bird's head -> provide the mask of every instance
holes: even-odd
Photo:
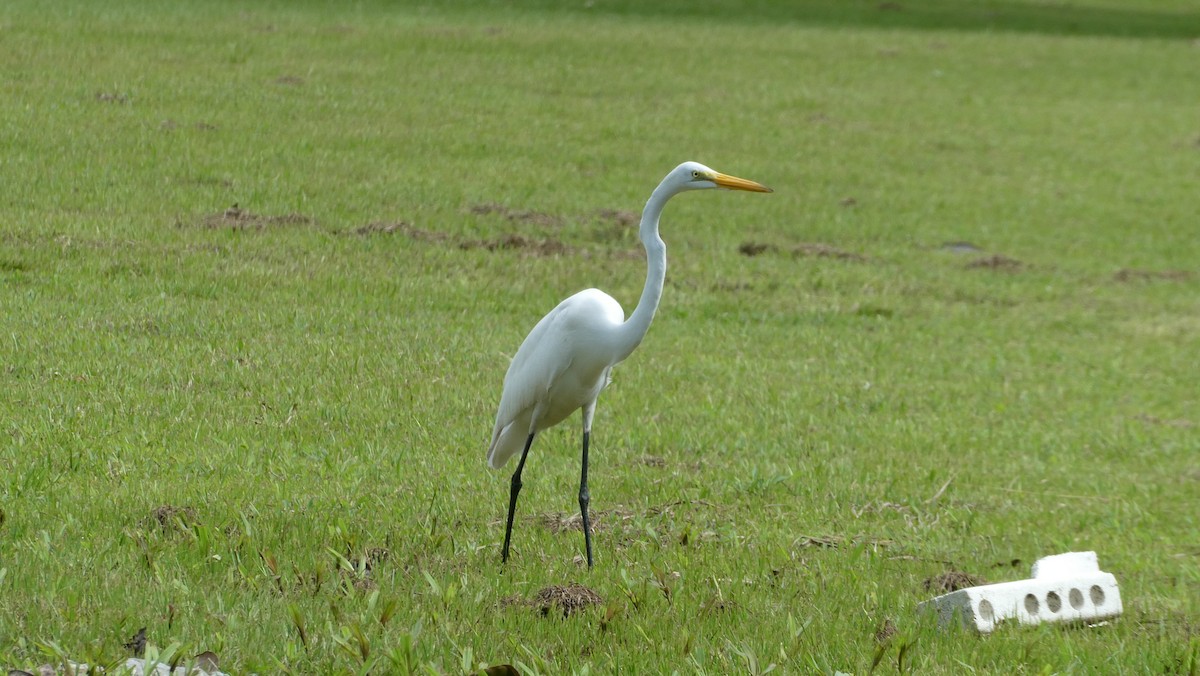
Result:
[[[769,193],[771,189],[756,182],[720,173],[702,164],[688,161],[681,164],[669,174],[667,181],[673,185],[677,191],[694,190],[718,188]]]

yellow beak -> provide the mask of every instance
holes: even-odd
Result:
[[[773,190],[754,181],[727,175],[715,171],[711,180],[719,186],[728,189],[768,193],[773,192]]]

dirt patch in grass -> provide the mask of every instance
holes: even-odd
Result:
[[[738,249],[739,253],[746,256],[753,257],[760,255],[769,251],[774,251],[778,249],[773,245],[755,242],[743,242]]]
[[[628,227],[640,223],[640,214],[631,211],[611,209],[604,208],[594,212],[595,217],[601,220],[617,226]]]
[[[1196,427],[1197,423],[1190,420],[1180,418],[1178,419],[1167,419],[1161,418],[1148,414],[1140,414],[1133,417],[1136,419],[1151,425],[1172,427],[1188,429]]]
[[[445,233],[420,229],[405,221],[392,221],[390,222],[374,222],[346,231],[339,231],[339,234],[350,234],[358,236],[388,235],[399,233],[417,241],[438,242],[446,242],[451,238]]]
[[[449,245],[465,251],[480,250],[491,252],[519,252],[522,256],[545,257],[576,255],[589,257],[599,252],[590,249],[573,246],[556,237],[540,237],[514,232],[484,239],[467,238],[419,228],[406,221],[373,222],[353,229],[334,231],[335,234],[365,236],[392,234],[402,234],[414,240]],[[585,217],[601,223],[601,229],[592,233],[591,239],[605,247],[605,254],[621,258],[642,258],[644,254],[640,248],[635,249],[617,248],[614,243],[627,239],[630,226],[638,222],[641,216],[632,212],[610,209],[600,209]],[[515,209],[498,204],[488,203],[469,206],[469,213],[487,216],[497,216],[516,224],[558,228],[566,222],[563,217],[539,211]]]
[[[121,104],[126,104],[129,100],[129,96],[123,93],[105,92],[97,92],[95,98],[98,102]]]
[[[561,513],[546,513],[537,518],[541,526],[556,534],[570,531],[579,532],[583,531],[582,515],[578,513],[568,515]],[[627,510],[620,508],[605,510],[589,510],[590,526],[593,533],[610,529],[633,518],[633,514]]]
[[[307,225],[314,223],[313,219],[307,216],[296,213],[281,215],[260,215],[241,208],[237,203],[222,212],[205,216],[199,222],[199,226],[209,229],[228,229],[237,231],[252,230],[260,230],[270,227]]]
[[[876,631],[874,637],[876,642],[881,644],[886,642],[891,639],[891,637],[898,633],[898,629],[894,622],[890,619],[885,619]]]
[[[1113,279],[1118,282],[1126,283],[1140,281],[1187,281],[1197,278],[1197,272],[1185,270],[1165,270],[1161,271],[1132,269],[1122,269],[1114,274]]]
[[[378,586],[374,573],[375,569],[390,558],[390,551],[383,547],[370,547],[359,553],[353,552],[348,550],[345,559],[350,565],[350,570],[343,564],[338,566],[341,584],[359,591],[368,591],[374,589]]]
[[[650,455],[646,455],[636,460],[637,463],[646,466],[656,468],[664,468],[667,464],[665,458]]]
[[[811,536],[805,535],[798,538],[793,542],[793,546],[804,548],[823,548],[836,549],[848,546],[856,546],[862,543],[874,550],[887,548],[896,545],[895,541],[885,539],[862,536],[856,536],[850,537],[838,535],[831,535]]]
[[[274,82],[279,85],[296,86],[304,84],[304,79],[297,76],[289,75],[285,75],[277,78]]]
[[[514,209],[507,206],[491,203],[477,204],[470,207],[470,212],[477,215],[494,215],[502,217],[512,222],[542,226],[557,227],[562,225],[564,221],[562,217],[544,212]]]
[[[453,245],[462,250],[485,250],[490,252],[511,251],[519,251],[524,255],[543,257],[574,254],[574,249],[556,238],[539,239],[513,233],[490,239],[460,239],[443,232],[431,231],[416,227],[405,221],[392,221],[390,222],[374,222],[349,230],[335,231],[339,234],[346,234],[364,237],[382,235],[400,234],[416,241]]]
[[[565,617],[590,606],[603,604],[603,600],[601,596],[589,588],[573,582],[566,585],[553,585],[540,589],[532,598],[527,600],[517,595],[506,597],[500,601],[501,607],[519,606],[537,609],[544,616],[548,616],[553,611],[558,610]]]
[[[923,581],[923,588],[927,591],[939,595],[970,587],[978,586],[987,583],[984,578],[955,570],[951,570],[928,578]]]
[[[965,267],[968,269],[984,269],[1009,272],[1016,272],[1026,268],[1025,264],[1018,260],[999,254],[978,258],[967,263]]]
[[[489,239],[464,241],[459,243],[459,248],[464,250],[479,249],[484,249],[488,251],[509,250],[519,250],[528,255],[543,257],[564,255],[572,253],[573,249],[559,240],[553,238],[541,239],[530,238],[519,234],[512,233],[501,237]]]
[[[720,598],[716,598],[702,604],[701,611],[708,614],[722,614],[731,612],[737,608],[737,603],[731,600]]]
[[[155,525],[164,533],[170,534],[179,532],[183,530],[192,528],[198,521],[197,511],[189,506],[177,506],[166,504],[155,508],[147,520],[148,524]]]
[[[753,257],[768,253],[789,254],[796,258],[805,257],[830,258],[840,260],[862,262],[868,260],[865,256],[844,250],[822,243],[802,243],[789,248],[784,248],[771,244],[755,242],[745,242],[738,246],[739,253],[746,256]]]

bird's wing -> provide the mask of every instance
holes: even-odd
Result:
[[[588,333],[585,326],[601,316],[607,321],[619,322],[623,316],[619,304],[604,293],[594,289],[588,289],[567,298],[541,319],[528,335],[513,358],[506,375],[488,455],[490,460],[500,463],[515,451],[507,446],[516,446],[528,436],[530,429],[513,430],[504,435],[506,428],[518,421],[530,425],[534,407],[544,399],[556,381],[573,366],[576,350],[580,348],[579,335]],[[498,449],[497,444],[503,434],[506,448]]]
[[[571,366],[571,355],[568,349],[566,316],[570,311],[570,297],[540,320],[523,342],[513,358],[505,377],[502,395],[496,419],[496,432],[536,404],[539,399],[546,394],[555,379]]]

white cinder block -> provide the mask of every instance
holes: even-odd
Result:
[[[1033,566],[1031,579],[965,588],[937,597],[918,606],[918,612],[936,612],[940,626],[944,626],[958,616],[965,625],[988,634],[1002,621],[1014,619],[1023,624],[1034,624],[1053,621],[1080,622],[1096,622],[1121,615],[1123,608],[1116,580],[1112,574],[1100,571],[1095,551],[1060,554],[1039,559]]]

